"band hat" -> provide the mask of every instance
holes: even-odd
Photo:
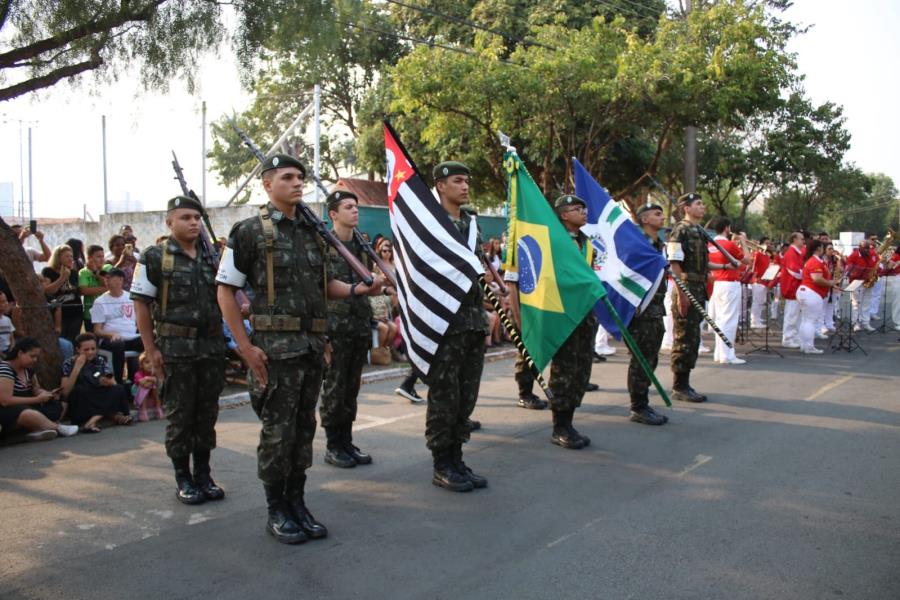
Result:
[[[275,154],[264,161],[260,173],[262,174],[268,171],[280,168],[293,167],[301,171],[303,177],[305,180],[307,172],[305,167],[298,159],[286,154]]]
[[[566,194],[561,196],[555,201],[554,205],[554,209],[558,211],[562,208],[571,206],[575,204],[580,204],[586,208],[588,207],[585,201],[579,197],[572,194]]]
[[[653,203],[647,203],[647,204],[640,206],[635,213],[635,216],[638,217],[645,212],[652,210],[658,210],[662,211],[664,209],[660,205]]]
[[[681,196],[677,199],[677,204],[683,206],[689,205],[698,200],[702,200],[702,197],[698,193],[690,192],[692,193],[687,193]]]
[[[433,170],[433,177],[435,182],[441,179],[456,175],[470,175],[470,169],[464,164],[457,161],[444,161],[435,166]]]
[[[196,199],[186,196],[176,196],[168,201],[167,206],[167,212],[178,208],[196,210],[202,214],[205,212],[201,203]]]
[[[325,202],[328,210],[334,210],[344,199],[351,199],[356,200],[357,205],[359,201],[357,195],[352,192],[345,190],[333,190],[326,198]]]

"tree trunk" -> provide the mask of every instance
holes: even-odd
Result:
[[[61,354],[59,348],[58,335],[54,329],[51,315],[39,276],[35,273],[33,265],[16,236],[7,224],[0,217],[0,256],[4,257],[0,264],[0,272],[6,280],[22,313],[22,328],[27,335],[38,340],[43,350],[41,359],[36,368],[43,389],[52,389],[58,386],[61,378]]]

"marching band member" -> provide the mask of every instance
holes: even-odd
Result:
[[[796,293],[796,297],[800,310],[800,321],[799,332],[800,352],[810,354],[820,354],[824,352],[814,346],[815,335],[822,317],[822,312],[824,305],[824,299],[829,289],[836,285],[822,258],[824,251],[824,243],[818,239],[812,239],[809,244],[806,255],[807,259],[802,271],[802,281]]]
[[[872,252],[875,256],[876,263],[877,275],[875,282],[871,287],[871,303],[869,311],[870,320],[881,321],[881,302],[885,287],[884,271],[883,266],[880,260],[880,256],[877,252],[879,245],[878,236],[873,234],[869,236],[869,246]]]
[[[732,265],[724,254],[715,246],[710,244],[708,248],[710,268],[713,280],[713,288],[709,303],[714,310],[714,317],[716,323],[729,339],[735,339],[740,315],[742,286],[741,281],[742,271]],[[749,265],[750,261],[740,246],[730,240],[731,230],[731,220],[723,216],[715,219],[711,225],[717,234],[715,239],[730,255],[745,265]],[[714,356],[715,362],[723,364],[743,364],[747,362],[737,357],[733,348],[729,348],[720,338],[716,336]],[[744,234],[740,234],[742,241],[746,239]]]
[[[800,348],[798,337],[799,307],[796,298],[796,292],[802,280],[803,256],[803,250],[805,243],[805,238],[803,232],[793,232],[790,239],[790,246],[784,251],[780,281],[781,293],[784,303],[784,314],[782,340],[782,346],[788,348]]]
[[[751,284],[751,328],[757,329],[761,329],[765,327],[762,314],[769,289],[762,279],[771,262],[769,257],[764,250],[768,242],[768,237],[763,237],[758,240],[759,248],[752,253],[751,261],[751,267],[753,276]]]
[[[823,318],[820,331],[824,337],[835,331],[835,325],[834,321],[840,302],[841,293],[836,288],[830,289],[826,298],[823,313]],[[829,274],[834,275],[840,273],[841,265],[841,258],[835,251],[833,243],[826,242],[823,258]]]
[[[870,248],[869,241],[864,239],[859,242],[858,248],[853,251],[846,261],[846,274],[850,282],[860,280],[865,281],[870,275],[873,269],[877,268],[878,256]],[[864,330],[871,332],[876,330],[869,324],[872,295],[872,289],[861,286],[852,293],[851,300],[852,312],[851,317],[854,331]]]
[[[893,254],[885,266],[885,284],[887,287],[887,300],[891,305],[892,308],[891,315],[894,331],[900,331],[900,242],[895,247]]]

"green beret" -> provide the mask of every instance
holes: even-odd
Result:
[[[201,213],[201,214],[205,212],[201,203],[196,199],[186,196],[176,196],[168,201],[167,208],[168,211],[181,208],[193,209]]]
[[[687,193],[679,197],[677,201],[678,205],[687,206],[698,200],[702,200],[702,198],[699,194],[691,192],[692,193]]]
[[[297,159],[289,155],[283,154],[275,154],[267,159],[262,165],[261,174],[271,170],[279,168],[292,167],[296,168],[301,171],[304,178],[306,178],[306,169],[302,163]]]
[[[346,199],[351,199],[356,200],[358,205],[358,197],[352,192],[345,190],[333,190],[326,198],[325,202],[328,210],[334,210],[340,203],[340,202]]]
[[[466,165],[460,162],[454,161],[444,161],[435,166],[433,170],[433,177],[435,182],[441,179],[454,175],[470,175],[470,171]]]
[[[587,205],[585,201],[579,197],[572,194],[567,194],[561,196],[555,201],[554,208],[558,211],[563,208],[571,206],[575,204],[579,204],[587,208]]]
[[[635,214],[636,217],[640,217],[643,213],[652,210],[658,210],[662,211],[664,209],[660,205],[653,203],[647,203],[647,204],[640,206],[637,210]]]

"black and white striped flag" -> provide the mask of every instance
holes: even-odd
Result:
[[[401,320],[401,330],[409,359],[423,374],[427,374],[450,321],[459,309],[461,301],[483,273],[483,266],[474,253],[475,236],[465,240],[448,215],[425,183],[392,127],[386,120],[384,124],[389,208],[394,247],[396,272]]]

